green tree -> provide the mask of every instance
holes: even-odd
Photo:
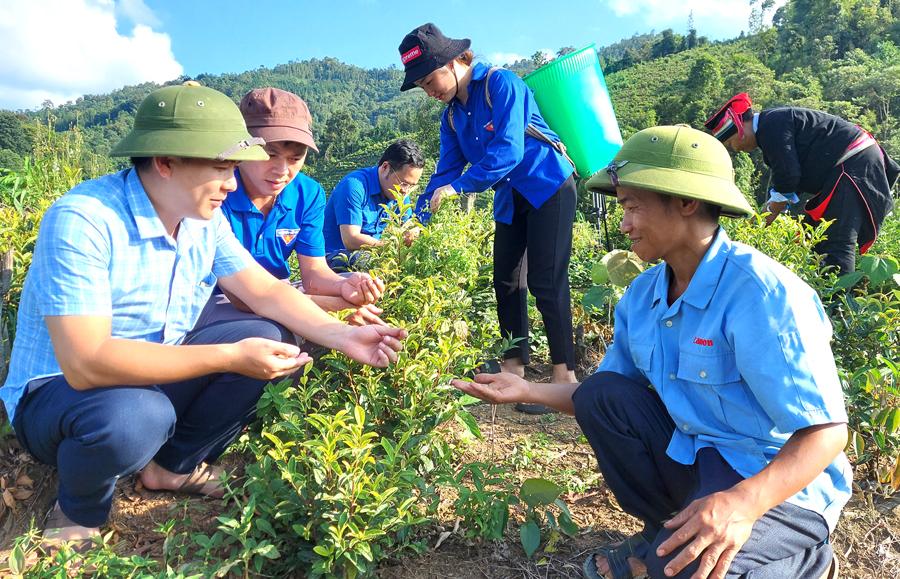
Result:
[[[354,149],[357,145],[357,140],[360,134],[361,128],[359,124],[347,110],[338,110],[327,119],[321,138],[323,158],[329,160],[334,158]]]
[[[33,130],[26,116],[12,112],[0,110],[0,149],[6,149],[15,153],[20,157],[31,153],[33,146]]]
[[[662,36],[658,41],[654,43],[651,52],[652,58],[660,58],[668,55],[673,54],[679,50],[679,40],[671,29],[667,29],[662,32]]]
[[[548,62],[547,55],[543,51],[537,50],[531,57],[531,61],[534,67],[538,68],[542,66]]]
[[[694,126],[701,126],[710,113],[721,99],[724,89],[724,85],[719,62],[713,57],[707,54],[703,54],[696,59],[684,84],[683,102],[683,113],[684,121]]]

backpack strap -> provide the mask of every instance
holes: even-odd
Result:
[[[554,148],[558,152],[575,168],[575,163],[567,154],[565,145],[560,140],[554,141],[533,124],[529,123],[526,128],[525,134],[543,142]],[[492,102],[489,90],[489,83],[490,77],[502,67],[491,67],[488,71],[484,83],[485,99],[490,110],[492,110]],[[452,131],[456,132],[453,116],[453,103],[448,104],[448,123]],[[579,177],[576,167],[575,173],[576,177]]]
[[[492,102],[489,90],[489,78],[502,67],[491,67],[486,75],[484,85],[485,99],[490,110],[492,110]],[[448,123],[451,129],[455,133],[456,131],[453,116],[453,105],[452,101],[448,105]]]

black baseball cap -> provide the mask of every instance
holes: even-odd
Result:
[[[471,43],[470,39],[452,39],[445,36],[434,23],[427,23],[418,27],[405,36],[398,48],[405,71],[405,78],[400,90],[404,91],[414,88],[416,82],[454,59],[467,50]]]

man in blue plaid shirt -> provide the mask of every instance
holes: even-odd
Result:
[[[327,315],[306,297],[261,268],[236,239],[218,208],[236,185],[234,171],[238,161],[267,159],[262,140],[249,135],[237,106],[224,94],[190,82],[153,91],[139,107],[133,130],[111,153],[132,158],[133,168],[80,184],[61,198],[46,212],[23,290],[9,375],[0,393],[19,441],[39,461],[56,466],[59,472],[58,500],[45,525],[46,543],[91,539],[108,517],[117,479],[141,469],[140,479],[145,488],[223,497],[223,471],[212,464],[251,418],[264,387],[269,381],[292,373],[311,360],[294,342],[294,333],[344,353],[363,363],[384,367],[396,359],[405,331],[388,326],[350,327]],[[194,326],[216,283],[248,305],[261,318]]]

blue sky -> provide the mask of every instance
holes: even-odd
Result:
[[[297,60],[330,56],[365,68],[399,64],[396,48],[403,36],[417,25],[432,20],[450,36],[471,38],[476,55],[499,65],[541,50],[555,51],[562,46],[606,45],[634,34],[669,28],[685,34],[691,10],[699,33],[714,39],[734,37],[746,28],[750,9],[748,0],[575,0],[551,2],[544,0],[443,0],[331,0],[0,0],[0,33],[5,39],[0,48],[0,109],[38,108],[45,99],[60,104],[86,93],[100,93],[144,81],[163,82],[183,74],[235,72]]]

